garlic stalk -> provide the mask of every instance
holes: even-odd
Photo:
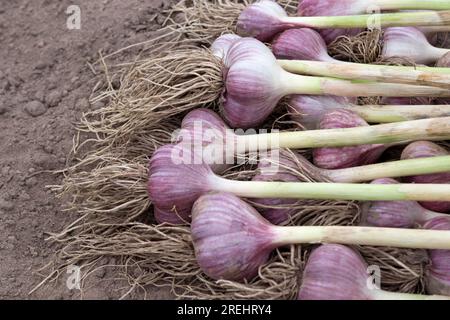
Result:
[[[278,247],[293,244],[307,244],[330,243],[353,245],[389,246],[404,248],[450,249],[450,231],[436,230],[416,230],[385,228],[328,226],[324,227],[305,226],[299,227],[281,227],[272,225],[266,220],[252,207],[234,195],[226,193],[213,193],[200,197],[196,202],[192,211],[191,233],[197,260],[201,268],[206,274],[214,279],[221,279],[239,281],[250,280],[257,275],[259,267],[266,263],[272,251]]]

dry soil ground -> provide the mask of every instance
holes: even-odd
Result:
[[[151,38],[163,21],[162,11],[174,1],[147,0],[0,0],[0,299],[38,298],[59,299],[77,298],[76,292],[68,290],[64,284],[42,290],[29,296],[28,292],[41,280],[34,272],[49,260],[54,250],[45,240],[46,232],[57,232],[74,219],[74,215],[62,211],[62,204],[44,187],[57,184],[62,180],[60,175],[36,174],[43,170],[52,170],[63,168],[71,148],[74,124],[83,112],[102,105],[90,105],[88,98],[95,83],[94,75],[87,64],[96,60],[99,50],[107,53]],[[116,287],[101,281],[104,275],[100,274],[97,283],[87,292],[85,297],[99,299],[117,297]],[[67,29],[67,19],[73,17],[66,11],[72,4],[80,7],[81,29]],[[164,296],[163,292],[154,291],[153,298]],[[77,22],[71,18],[68,22]]]

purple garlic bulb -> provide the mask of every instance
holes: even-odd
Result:
[[[384,38],[384,42],[382,56],[385,58],[400,57],[408,59],[418,64],[433,64],[450,50],[433,47],[428,41],[424,34],[414,27],[393,27],[385,29]]]
[[[201,269],[210,277],[217,280],[222,279],[237,281],[250,280],[257,275],[259,267],[268,261],[270,253],[277,247],[271,224],[261,217],[255,209],[234,195],[223,193],[211,193],[203,196],[196,201],[192,211],[192,222],[191,226],[192,238],[198,263]]]
[[[314,30],[307,28],[302,28],[300,29],[289,29],[278,35],[272,43],[272,52],[278,59],[297,60],[306,60],[330,62],[339,62],[328,55],[326,44],[319,33]]]
[[[368,6],[365,1],[345,0],[323,0],[319,1],[315,0],[303,0],[299,2],[298,11],[298,15],[307,17],[318,16],[343,16],[350,15],[367,14]],[[320,30],[320,33],[328,45],[330,43],[340,36],[355,36],[364,30],[360,28],[350,29],[345,29],[332,28],[328,29]]]
[[[241,13],[238,19],[236,28],[238,34],[255,38],[261,41],[271,41],[275,35],[285,30],[290,27],[290,23],[285,23],[284,19],[288,17],[284,9],[277,3],[271,0],[261,0],[246,7]]]
[[[291,95],[286,103],[290,106],[291,118],[295,121],[302,124],[306,129],[313,130],[317,129],[320,122],[326,113],[338,109],[347,108],[352,105],[356,105],[357,101],[357,98],[350,97],[328,96],[295,95]]]
[[[378,144],[374,144],[372,145],[363,145],[351,147],[335,148],[318,148],[313,151],[314,164],[320,168],[327,169],[339,169],[372,164],[376,162],[383,153],[390,145]],[[370,126],[367,122],[354,112],[346,109],[338,109],[325,114],[319,124],[319,129],[328,129],[351,128],[355,127]]]
[[[368,266],[359,253],[348,247],[341,245],[327,244],[319,247],[314,250],[309,257],[303,273],[302,282],[298,296],[298,300],[372,300],[373,291],[380,291],[378,290],[370,290],[367,285],[368,281]]]
[[[232,153],[227,154],[227,143],[226,145],[227,134],[232,141],[233,134],[229,128],[215,112],[204,108],[200,108],[192,111],[183,119],[181,128],[176,137],[176,142],[180,144],[185,148],[190,148],[192,153],[202,154],[204,163],[209,165],[214,172],[218,173],[222,173],[234,163],[234,157]]]
[[[449,152],[444,148],[434,143],[426,141],[418,141],[407,146],[404,150],[401,156],[402,160],[428,157],[445,156],[449,155]],[[432,174],[416,176],[405,178],[406,181],[411,183],[430,184],[430,183],[437,184],[445,184],[450,183],[450,171],[445,173]],[[421,205],[430,210],[443,213],[450,213],[450,202],[420,202]]]
[[[211,50],[214,55],[220,59],[224,59],[226,56],[230,48],[237,40],[241,39],[241,37],[237,35],[233,34],[224,34],[218,38],[213,42],[211,46]]]
[[[149,170],[148,191],[150,199],[157,209],[155,217],[159,223],[167,222],[172,223],[183,223],[190,220],[190,216],[193,203],[203,194],[211,190],[211,186],[215,177],[216,177],[208,165],[204,164],[201,155],[196,155],[189,149],[184,148],[180,145],[168,145],[161,147],[155,151],[150,161]],[[168,217],[170,212],[174,217]]]
[[[422,225],[429,220],[443,215],[423,208],[418,202],[412,201],[375,201],[373,202],[368,202],[363,205],[362,216],[362,224],[379,227],[394,228],[411,228]],[[372,184],[396,184],[400,182],[393,179],[386,178],[373,181]]]
[[[272,112],[283,96],[290,94],[286,90],[281,80],[286,73],[278,64],[270,49],[266,47],[263,43],[251,38],[244,38],[239,40],[231,47],[225,60],[225,66],[230,66],[224,73],[226,90],[223,95],[222,113],[227,122],[234,128],[251,128],[260,125]]]
[[[429,105],[430,103],[429,98],[425,97],[409,97],[411,98],[405,97],[383,97],[380,102],[380,104],[385,105]]]
[[[450,250],[429,250],[428,252],[431,263],[428,267],[427,272],[426,286],[429,294],[437,294],[450,296]],[[425,226],[426,229],[437,230],[450,230],[450,218],[443,217],[439,217],[428,222]]]

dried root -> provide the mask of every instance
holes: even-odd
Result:
[[[230,33],[235,33],[235,29],[238,17],[244,8],[256,0],[182,0],[172,8],[168,17],[176,17],[182,14],[183,18],[181,23],[177,23],[173,19],[169,19],[169,25],[177,26],[182,29],[187,38],[196,39],[204,45],[210,44],[218,37],[223,34]],[[289,14],[295,15],[297,9],[298,1],[290,0],[282,0],[277,2],[284,7]]]
[[[373,63],[377,61],[381,55],[382,45],[382,39],[383,35],[381,30],[373,30],[363,32],[358,35],[353,37],[343,36],[339,37],[331,44],[329,46],[328,50],[330,54],[337,59],[359,63]]]

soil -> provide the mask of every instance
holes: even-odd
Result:
[[[164,21],[163,10],[168,8],[174,1],[160,0],[80,0],[76,1],[60,0],[18,0],[14,1],[0,0],[0,195],[0,299],[74,299],[80,297],[79,292],[67,288],[64,275],[58,284],[29,294],[30,290],[43,279],[35,272],[49,262],[55,250],[45,239],[48,232],[57,232],[76,218],[75,214],[63,211],[63,202],[55,198],[47,186],[61,183],[62,175],[48,172],[65,167],[72,145],[72,138],[75,132],[74,127],[82,113],[103,105],[90,105],[89,98],[97,78],[89,66],[98,59],[98,51],[107,54],[132,44],[150,39]],[[104,299],[119,297],[119,285],[105,280],[109,275],[100,271],[96,279],[83,294],[83,298]],[[68,7],[74,4],[80,7],[81,29],[68,29],[67,20],[74,16],[67,13]],[[148,298],[168,298],[167,291],[153,290]],[[120,55],[125,59],[134,52],[128,52]]]

